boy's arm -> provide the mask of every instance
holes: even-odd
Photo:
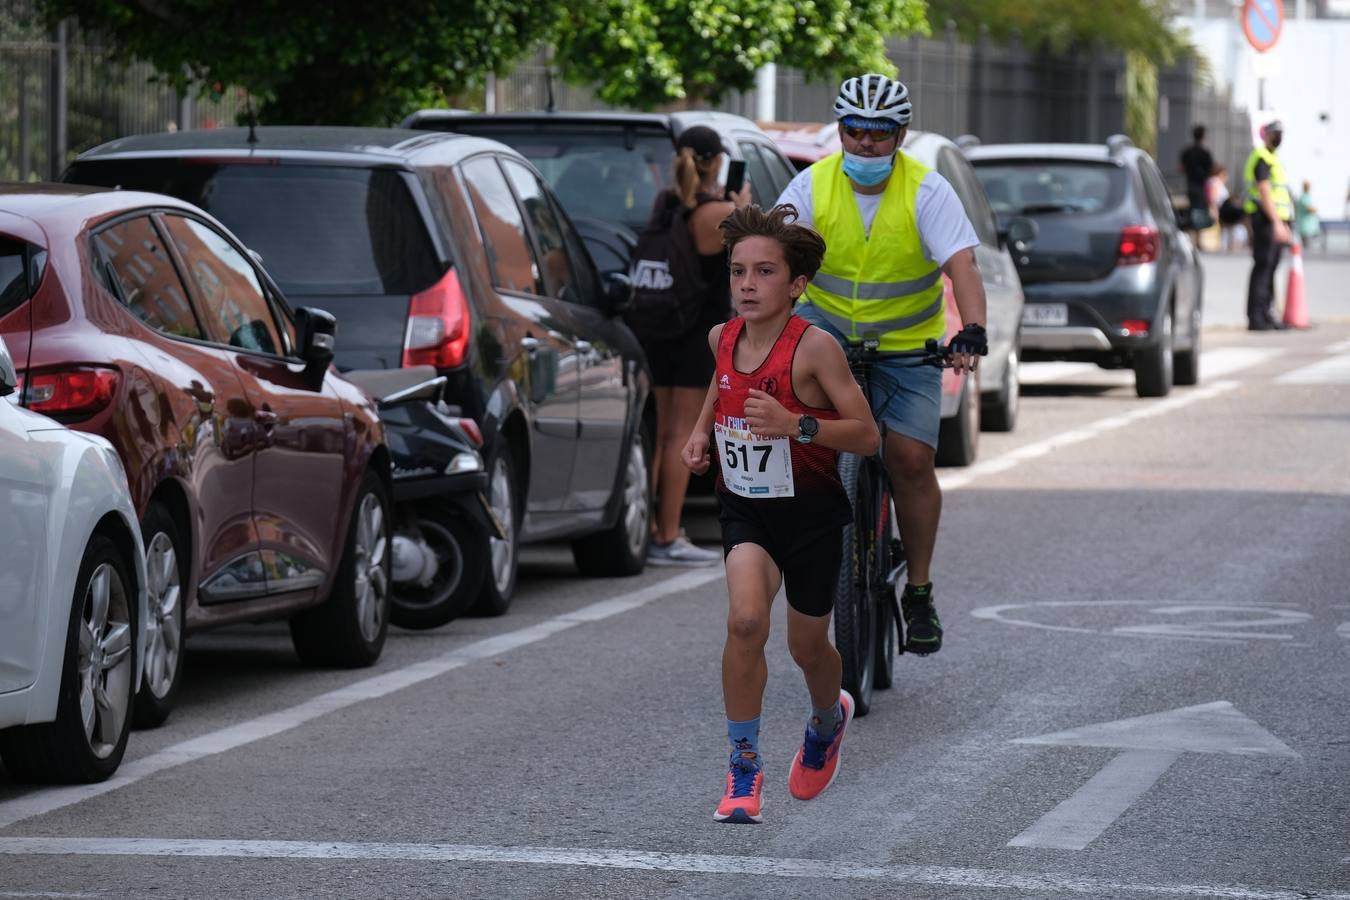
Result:
[[[869,405],[852,375],[842,348],[832,336],[818,329],[811,329],[803,337],[796,359],[805,366],[805,374],[816,379],[828,397],[829,403],[841,417],[837,420],[818,420],[819,430],[812,442],[839,451],[870,455],[880,448],[880,436]],[[746,404],[747,421],[754,433],[768,437],[784,436],[794,438],[799,435],[799,415],[788,411],[770,395],[752,389]]]

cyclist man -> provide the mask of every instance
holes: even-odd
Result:
[[[722,662],[722,677],[731,755],[725,793],[713,817],[719,822],[760,823],[763,776],[758,745],[760,714],[767,677],[765,653],[773,599],[782,584],[787,594],[788,645],[806,680],[813,711],[787,779],[790,794],[809,801],[830,785],[838,771],[841,743],[853,709],[853,699],[841,687],[843,662],[828,638],[834,591],[843,554],[838,529],[852,518],[848,500],[837,473],[837,450],[870,455],[881,445],[877,426],[837,341],[792,314],[793,306],[826,251],[818,233],[792,223],[796,210],[782,206],[766,212],[751,206],[736,210],[719,225],[730,259],[731,298],[738,316],[708,333],[717,364],[699,419],[681,454],[686,465],[698,474],[710,468],[709,434],[715,427],[720,464],[718,491],[729,600],[728,627]]]
[[[949,278],[964,328],[950,341],[954,369],[973,372],[987,349],[985,295],[974,252],[979,240],[953,188],[944,178],[901,151],[913,111],[906,86],[881,74],[866,74],[844,80],[834,105],[843,151],[820,160],[794,178],[777,202],[797,207],[801,223],[814,227],[827,242],[823,263],[803,295],[795,313],[843,341],[878,335],[881,351],[913,350],[945,335],[943,273]],[[871,400],[876,417],[886,425],[885,458],[895,496],[900,531],[908,556],[908,580],[901,598],[908,653],[929,654],[940,650],[943,631],[934,607],[930,570],[942,503],[934,457],[940,425],[941,373],[937,368],[880,361],[879,386]]]

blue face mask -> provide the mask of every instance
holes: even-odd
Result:
[[[845,151],[844,156],[843,171],[851,180],[860,185],[867,186],[873,186],[883,181],[891,174],[894,164],[894,155],[887,157],[864,157],[852,154]]]

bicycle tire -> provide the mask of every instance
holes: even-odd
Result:
[[[893,498],[886,487],[884,479],[877,478],[877,495],[890,505],[883,546],[884,552],[878,554],[878,564],[874,570],[873,584],[877,600],[875,604],[877,621],[874,640],[876,656],[874,667],[873,683],[875,691],[888,689],[894,684],[894,663],[896,656],[903,652],[903,641],[897,628],[898,602],[895,584],[887,581],[891,569],[900,566],[903,573],[905,561],[903,546],[898,536],[898,524],[895,520]]]
[[[870,575],[877,563],[873,535],[875,522],[871,468],[867,461],[854,454],[840,453],[837,471],[853,511],[852,521],[843,528],[841,564],[834,595],[834,627],[836,648],[841,657],[843,686],[853,697],[855,703],[854,716],[864,716],[870,710],[874,681],[876,653],[874,644],[877,621],[874,592],[869,589]]]

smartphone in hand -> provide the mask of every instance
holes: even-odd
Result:
[[[728,164],[725,199],[729,200],[741,191],[744,184],[746,164],[744,160],[730,160]]]

